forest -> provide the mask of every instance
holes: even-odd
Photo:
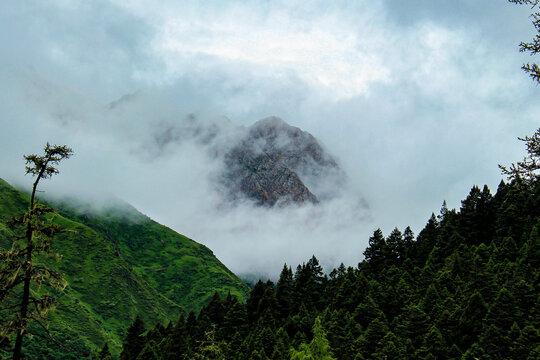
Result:
[[[325,274],[315,256],[293,269],[285,264],[277,283],[257,281],[245,304],[230,296],[223,298],[216,293],[209,303],[197,314],[191,312],[167,324],[147,327],[138,316],[128,329],[120,359],[380,359],[540,359],[540,299],[539,295],[540,255],[540,184],[539,180],[516,177],[508,182],[501,181],[495,194],[487,187],[474,186],[458,210],[449,210],[444,203],[438,215],[433,214],[416,238],[409,227],[401,231],[396,228],[386,237],[379,228],[371,236],[362,261],[355,267],[340,266]],[[106,343],[98,358],[112,358]]]
[[[540,360],[540,128],[533,135],[518,138],[526,144],[526,158],[509,166],[499,165],[504,178],[495,189],[475,184],[455,210],[444,201],[416,235],[409,226],[386,233],[376,228],[354,263],[324,270],[316,254],[301,264],[284,264],[278,278],[248,285],[217,259],[212,250],[152,220],[127,204],[118,204],[97,214],[77,205],[41,199],[38,183],[59,173],[55,165],[75,154],[70,147],[46,144],[43,155],[25,155],[26,174],[33,178],[32,190],[19,191],[0,178],[0,359],[213,360]],[[454,176],[467,182],[466,151],[493,155],[510,147],[496,148],[513,121],[534,124],[538,100],[502,69],[516,59],[507,60],[482,38],[505,42],[505,36],[525,34],[508,13],[499,16],[485,1],[474,10],[471,4],[426,6],[394,2],[363,18],[366,9],[335,6],[336,19],[325,6],[302,13],[296,7],[271,13],[272,2],[265,2],[263,10],[227,13],[221,4],[210,12],[215,17],[197,18],[198,10],[153,5],[136,9],[98,2],[97,21],[84,22],[91,8],[2,5],[0,27],[14,43],[4,43],[6,54],[2,113],[1,152],[11,155],[23,144],[49,137],[81,141],[83,151],[100,152],[78,168],[84,183],[97,182],[89,173],[108,173],[103,181],[109,186],[117,176],[122,186],[145,173],[165,174],[148,165],[162,158],[191,158],[179,150],[189,136],[167,125],[157,98],[162,97],[187,113],[191,125],[201,97],[214,109],[242,118],[259,113],[259,108],[295,114],[321,133],[336,128],[335,138],[362,144],[362,156],[340,143],[344,155],[372,160],[371,170],[379,168],[380,150],[394,141],[393,152],[383,153],[387,170],[396,172],[390,159],[405,148],[402,138],[410,138],[409,151],[400,163],[422,162],[422,176],[440,172],[440,166],[461,166]],[[527,10],[534,35],[519,44],[519,52],[533,56],[540,54],[540,0],[506,0]],[[255,173],[284,168],[271,162],[256,167],[248,160],[235,170],[260,185]],[[522,69],[537,86],[540,82],[540,66],[534,62],[523,62]],[[447,137],[444,145],[463,148],[460,154],[433,151],[438,137]],[[195,177],[185,183],[185,198],[204,177]],[[166,184],[154,184],[150,177],[138,183],[137,191],[151,183],[155,192]],[[213,128],[197,148],[212,142],[219,132]],[[170,202],[188,209],[183,197],[170,197]],[[306,198],[317,207],[318,198],[305,189]],[[373,83],[356,84],[369,73],[374,76]],[[270,177],[293,179],[291,170]],[[168,177],[183,171],[162,166]],[[50,61],[51,66],[32,63],[32,58]],[[187,171],[197,170],[196,162],[186,161]],[[371,25],[384,24],[379,38]],[[365,116],[367,126],[351,121]],[[430,185],[450,186],[439,178]],[[297,50],[311,47],[317,50],[300,54]],[[137,162],[129,157],[147,151]],[[235,151],[245,161],[249,152]],[[270,51],[257,52],[259,42]],[[281,34],[273,46],[273,32]],[[119,159],[127,166],[117,171]],[[303,14],[310,23],[298,23]],[[473,157],[478,163],[490,157]],[[144,89],[159,89],[154,95]],[[205,133],[195,126],[194,134]],[[234,47],[225,52],[223,44]]]

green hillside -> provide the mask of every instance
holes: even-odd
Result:
[[[53,245],[57,253],[64,255],[61,261],[42,259],[50,266],[62,272],[68,282],[67,289],[58,294],[59,306],[49,317],[51,321],[50,329],[57,339],[66,343],[71,350],[59,349],[35,338],[28,342],[26,350],[29,355],[39,348],[39,355],[47,354],[48,358],[81,358],[103,345],[106,340],[116,353],[119,349],[126,329],[138,312],[148,324],[177,319],[182,312],[192,310],[198,311],[215,291],[225,295],[229,292],[241,300],[245,298],[248,288],[217,259],[209,249],[153,221],[128,205],[116,202],[98,212],[86,208],[72,201],[57,203],[59,213],[54,220],[64,228],[74,231],[57,236]],[[28,197],[0,179],[0,246],[9,247],[12,235],[5,222],[16,213],[25,211],[28,205]]]

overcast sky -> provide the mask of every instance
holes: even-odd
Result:
[[[525,152],[517,137],[531,134],[539,127],[540,89],[519,68],[531,58],[518,52],[518,42],[533,39],[528,9],[499,0],[261,1],[56,1],[3,1],[0,6],[0,175],[11,183],[28,184],[21,155],[40,151],[46,141],[72,146],[77,155],[61,166],[61,174],[43,187],[50,192],[65,190],[90,194],[114,194],[160,222],[209,246],[226,265],[236,272],[278,272],[284,261],[294,266],[314,254],[326,265],[355,264],[360,260],[370,234],[380,226],[386,235],[396,226],[403,230],[409,224],[416,234],[446,199],[450,208],[458,207],[473,185],[488,184],[493,192],[502,178],[496,164],[517,161]],[[163,125],[180,121],[191,113],[210,121],[247,125],[272,114],[313,134],[338,161],[351,180],[344,199],[320,206],[279,210],[255,209],[247,204],[225,212],[218,209],[208,178],[220,168],[196,143],[186,142],[157,155],[151,144],[152,135]],[[358,199],[363,199],[369,208],[358,209]]]

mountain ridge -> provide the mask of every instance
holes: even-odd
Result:
[[[66,204],[57,204],[59,213],[54,216],[54,222],[71,232],[61,234],[53,240],[53,249],[64,257],[58,262],[44,257],[37,260],[62,273],[68,282],[68,287],[62,292],[53,293],[59,300],[58,310],[50,313],[50,330],[60,342],[66,342],[74,352],[56,349],[40,339],[27,342],[26,353],[60,359],[80,359],[102,347],[104,342],[108,342],[113,352],[118,353],[127,327],[138,312],[147,323],[175,321],[179,315],[190,310],[198,311],[212,296],[215,291],[224,296],[230,293],[241,300],[245,298],[248,288],[217,259],[209,249],[157,223],[140,213],[139,222],[129,224],[120,217],[108,217],[98,214],[87,215],[83,210],[78,213]],[[0,247],[7,248],[13,235],[6,223],[11,216],[27,210],[28,197],[0,178]],[[167,261],[167,270],[151,271],[159,269]]]

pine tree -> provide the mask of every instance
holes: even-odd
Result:
[[[250,295],[246,302],[246,308],[247,312],[248,320],[251,325],[255,325],[261,314],[263,309],[260,306],[261,301],[265,294],[267,290],[267,285],[263,282],[260,279],[254,286],[251,291]]]
[[[536,269],[540,268],[540,223],[533,227],[529,236],[527,240],[523,245],[519,252],[520,262],[528,265]]]
[[[373,299],[369,296],[367,296],[362,303],[358,305],[353,314],[354,321],[360,325],[365,329],[373,320],[377,318],[386,320],[384,313],[380,309]]]
[[[403,236],[400,230],[395,228],[386,239],[385,256],[385,261],[388,265],[386,266],[396,265],[400,265],[400,260],[403,254],[404,250],[404,245]]]
[[[428,354],[431,354],[434,359],[447,359],[447,353],[442,335],[438,328],[434,325],[432,325],[429,330],[426,334],[423,341],[423,346],[426,350]]]
[[[404,260],[409,257],[408,256],[410,252],[411,252],[414,245],[415,238],[412,229],[408,226],[407,226],[403,233],[403,244],[404,248],[402,252],[401,251],[401,256],[405,258]]]
[[[284,319],[291,313],[293,305],[292,305],[294,298],[294,286],[292,269],[285,264],[282,270],[278,281],[276,287],[276,298],[278,309],[280,319]]]
[[[422,301],[421,306],[422,310],[427,314],[433,314],[433,313],[437,308],[437,306],[441,303],[441,299],[438,292],[436,288],[433,284],[430,284]]]
[[[368,246],[364,252],[365,261],[370,270],[376,272],[381,269],[384,263],[385,259],[385,254],[387,253],[386,246],[386,241],[383,234],[381,229],[377,229],[369,239]]]
[[[170,360],[183,359],[187,358],[189,352],[188,341],[189,341],[188,336],[185,325],[183,316],[180,317],[174,328],[173,327],[171,334],[167,338],[163,347],[162,356],[162,360]]]
[[[393,332],[389,331],[377,344],[376,350],[374,354],[372,358],[379,359],[406,360],[404,347],[400,344],[399,340]]]
[[[294,280],[294,291],[296,298],[295,300],[296,304],[304,303],[308,310],[319,309],[321,304],[323,279],[322,272],[322,268],[319,263],[318,259],[314,256],[308,261],[308,262],[297,268]]]
[[[491,358],[486,352],[482,346],[477,343],[474,343],[463,355],[461,359],[464,360],[492,360]]]
[[[527,155],[524,159],[513,164],[509,167],[498,165],[503,174],[507,176],[509,180],[524,180],[526,184],[531,184],[539,178],[538,170],[540,170],[540,127],[533,135],[518,139],[526,143]],[[540,33],[540,13],[533,14],[535,26]],[[540,81],[540,69],[535,63],[534,65],[536,72],[536,80]],[[521,0],[511,0],[509,1],[516,2]],[[531,0],[526,0],[523,2],[528,2]],[[538,34],[536,38],[540,39]]]
[[[467,305],[462,314],[459,320],[460,338],[460,343],[463,349],[467,349],[475,342],[476,342],[483,327],[485,317],[487,313],[487,307],[481,294],[476,291],[469,299]]]
[[[283,328],[279,328],[277,332],[275,337],[276,341],[272,354],[271,358],[277,360],[289,360],[290,339],[286,332]]]
[[[240,335],[245,336],[248,330],[248,320],[245,304],[240,302],[236,301],[228,308],[224,318],[223,333],[225,339],[230,339],[237,331]]]
[[[31,291],[32,284],[42,285],[55,289],[62,289],[67,285],[61,274],[41,264],[36,264],[36,257],[40,254],[55,255],[60,258],[51,248],[53,236],[63,231],[57,225],[52,222],[54,210],[39,203],[36,194],[40,180],[50,178],[59,172],[54,166],[64,159],[68,158],[73,154],[73,150],[66,146],[51,145],[47,142],[42,156],[34,154],[25,156],[26,164],[26,174],[31,174],[35,179],[33,185],[27,212],[13,217],[8,224],[16,233],[20,232],[21,236],[15,236],[10,250],[0,250],[0,299],[2,306],[0,310],[0,336],[7,336],[15,335],[15,343],[13,351],[13,360],[19,360],[22,356],[22,346],[25,335],[29,332],[28,325],[33,322],[39,325],[46,334],[52,340],[46,326],[41,322],[47,312],[55,306],[57,300],[52,296],[46,293],[39,296]]]
[[[157,346],[154,340],[149,340],[151,341],[146,342],[143,347],[140,353],[136,358],[136,360],[159,360],[160,358],[158,354],[157,347]]]
[[[323,328],[320,317],[316,317],[314,325],[312,330],[313,332],[313,340],[308,344],[301,344],[299,351],[291,349],[291,360],[334,360],[333,354],[328,341],[326,337],[326,333]]]
[[[385,318],[377,318],[371,321],[366,330],[356,341],[356,346],[365,358],[371,358],[372,353],[374,353],[376,349],[376,346],[383,337],[388,333],[389,329],[388,323]]]
[[[226,346],[225,342],[221,342],[216,339],[216,326],[212,325],[209,330],[206,331],[204,340],[200,344],[199,348],[193,357],[194,359],[209,360],[225,360]]]
[[[518,338],[512,343],[511,348],[511,353],[514,359],[528,359],[530,354],[532,353],[535,348],[540,342],[540,332],[531,325],[528,325],[521,330]]]
[[[398,317],[396,320],[396,332],[401,338],[410,339],[412,342],[414,347],[417,349],[421,346],[424,336],[427,331],[427,324],[428,320],[427,316],[418,306],[408,305]]]
[[[131,326],[128,328],[126,338],[123,344],[123,350],[120,356],[120,360],[136,360],[139,354],[142,351],[145,344],[145,339],[143,335],[146,331],[144,323],[139,314],[137,314]]]
[[[417,240],[414,247],[414,254],[413,259],[415,260],[415,264],[422,268],[424,265],[437,241],[440,230],[439,224],[436,217],[433,213],[425,226],[418,235]]]
[[[112,360],[112,355],[110,352],[108,345],[108,343],[105,343],[102,349],[99,354],[98,359],[101,360]]]
[[[510,291],[503,287],[498,293],[496,299],[492,304],[488,313],[486,320],[488,324],[492,324],[506,333],[509,330],[516,319],[521,318],[521,313],[517,305],[515,297]]]

